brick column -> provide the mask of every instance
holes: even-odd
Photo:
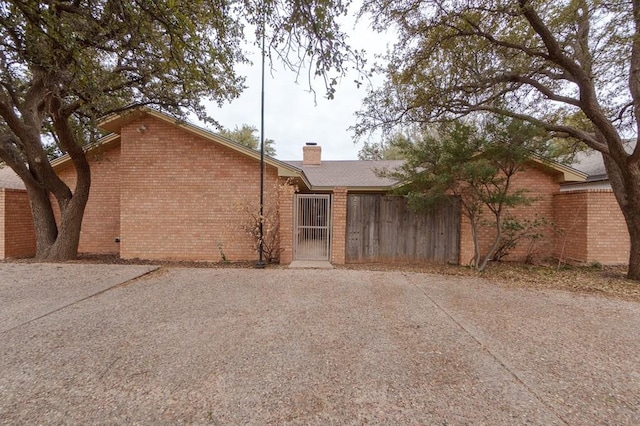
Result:
[[[28,195],[25,190],[13,189],[0,189],[0,213],[2,217],[0,224],[2,228],[0,232],[0,242],[3,246],[0,252],[0,258],[16,258],[31,257],[35,256],[36,250],[36,241],[33,218]]]
[[[473,257],[475,252],[471,225],[468,218],[462,214],[460,216],[460,243],[459,260],[459,264],[465,266],[469,265]]]
[[[332,213],[332,224],[331,247],[331,262],[335,264],[345,264],[346,227],[347,215],[347,188],[343,187],[337,187],[333,190]]]
[[[279,201],[280,247],[282,251],[280,255],[280,264],[284,265],[289,264],[293,261],[293,230],[294,224],[293,220],[294,210],[294,201],[295,187],[286,181],[280,183],[278,193]]]

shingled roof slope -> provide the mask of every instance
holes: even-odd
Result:
[[[0,188],[21,189],[25,189],[25,186],[23,182],[15,173],[11,168],[3,164],[0,168]]]
[[[382,189],[391,187],[397,182],[391,179],[378,176],[376,171],[387,170],[391,170],[401,165],[404,162],[400,160],[384,160],[372,161],[354,160],[332,161],[323,160],[320,165],[304,165],[302,161],[285,161],[289,164],[302,170],[314,188],[329,188],[338,187],[361,188],[378,188]]]
[[[608,180],[608,178],[601,152],[593,150],[589,150],[587,151],[582,151],[577,153],[571,166],[576,169],[588,174],[587,182]],[[636,145],[636,140],[630,140],[625,142],[625,148],[628,153],[632,152]]]

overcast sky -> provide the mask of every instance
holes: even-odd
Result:
[[[322,158],[329,160],[344,160],[357,159],[358,150],[362,147],[362,140],[356,146],[353,141],[353,133],[347,129],[355,122],[355,112],[359,110],[367,90],[364,85],[358,89],[353,81],[357,75],[348,75],[342,80],[333,100],[329,100],[324,97],[325,89],[323,82],[318,79],[312,82],[317,93],[314,104],[314,95],[308,91],[308,81],[306,75],[300,77],[299,83],[295,83],[296,75],[275,63],[276,69],[269,73],[268,64],[265,80],[265,138],[274,139],[277,153],[276,157],[282,160],[302,160],[302,146],[307,142],[317,142],[322,148]],[[248,87],[238,99],[220,108],[213,104],[208,110],[209,115],[226,128],[232,129],[245,123],[260,129],[260,102],[261,84],[260,51],[252,48],[253,52],[249,56],[254,65],[239,67],[238,71],[247,77],[246,83]],[[373,54],[386,52],[387,44],[392,40],[389,35],[375,33],[364,20],[355,24],[352,17],[343,29],[349,34],[351,46],[358,49],[364,48],[367,52],[369,66],[375,61]],[[376,77],[373,84],[378,84],[382,81],[381,77]]]

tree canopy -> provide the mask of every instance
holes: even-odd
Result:
[[[411,137],[411,133],[409,135],[399,132],[383,139],[377,143],[370,143],[366,141],[358,153],[358,160],[400,160],[404,158],[398,146]]]
[[[182,117],[189,111],[194,112],[202,119],[207,119],[202,101],[209,99],[220,104],[237,97],[243,88],[244,79],[235,72],[235,65],[247,61],[241,48],[249,25],[266,34],[269,55],[275,55],[294,68],[308,64],[311,74],[324,77],[329,95],[333,94],[334,76],[343,73],[346,58],[354,53],[347,47],[345,34],[339,30],[334,18],[346,12],[347,2],[340,0],[168,0],[164,1],[86,0],[13,0],[0,2],[0,160],[10,166],[24,182],[31,201],[37,237],[37,258],[66,259],[76,256],[80,228],[91,182],[90,169],[82,146],[98,137],[95,122],[99,117],[135,106],[148,105]],[[76,170],[77,183],[73,191],[55,174],[48,161],[44,140],[53,140],[60,154],[68,154]],[[51,194],[60,211],[60,221],[56,222],[50,200]]]
[[[398,190],[406,195],[412,208],[419,210],[429,210],[443,203],[451,202],[452,195],[460,204],[462,213],[470,222],[475,252],[472,264],[477,270],[483,270],[495,254],[501,241],[505,214],[510,207],[534,202],[523,190],[512,189],[512,178],[525,167],[525,163],[535,154],[546,154],[547,144],[537,127],[518,120],[495,118],[483,123],[457,121],[438,124],[421,133],[414,132],[411,138],[404,138],[395,144],[405,160],[402,165],[387,174],[402,183]],[[482,253],[478,237],[483,221],[491,224],[495,230],[494,239],[486,252]]]
[[[256,150],[260,150],[260,138],[256,134],[258,131],[257,127],[246,124],[242,124],[241,128],[237,126],[232,130],[226,129],[221,130],[220,134],[225,137],[252,149]],[[272,156],[276,156],[275,141],[271,139],[264,139],[264,150],[266,155]]]
[[[628,277],[640,280],[640,147],[637,141],[640,118],[640,1],[562,0],[463,0],[365,0],[363,12],[371,15],[378,31],[396,28],[399,36],[388,56],[388,65],[380,70],[387,76],[383,87],[368,94],[355,129],[359,135],[379,127],[389,131],[399,124],[423,124],[454,119],[480,113],[491,113],[527,121],[545,129],[552,137],[571,138],[601,152],[614,193],[624,215],[631,238],[631,248]],[[625,145],[625,138],[632,138],[635,144]]]

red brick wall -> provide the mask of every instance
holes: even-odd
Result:
[[[553,176],[532,165],[525,168],[512,177],[512,191],[523,189],[526,190],[526,196],[536,200],[530,205],[520,205],[503,213],[503,218],[511,216],[520,220],[540,218],[544,218],[550,222],[554,222],[553,194],[559,190],[559,185]],[[461,227],[460,258],[460,264],[468,264],[473,256],[474,251],[470,225],[463,214]],[[494,216],[485,206],[483,210],[482,220],[491,221],[489,226],[480,226],[479,240],[482,256],[488,251],[493,241],[496,232],[493,224]],[[538,257],[547,257],[552,255],[554,244],[554,233],[551,227],[543,230],[545,236],[536,242],[534,249]],[[526,242],[522,242],[503,260],[523,260],[526,256],[528,251]]]
[[[563,230],[563,235],[559,237],[555,250],[555,255],[560,258],[573,261],[588,262],[599,262],[603,264],[625,264],[629,259],[630,241],[624,218],[611,190],[585,190],[584,191],[566,192],[555,194],[554,201],[558,226]]]
[[[344,264],[346,256],[346,233],[347,211],[347,188],[337,187],[333,189],[332,204],[331,251],[331,262],[335,264]]]
[[[244,205],[257,205],[259,199],[260,163],[224,146],[213,143],[170,124],[151,117],[146,117],[122,127],[121,176],[121,241],[120,254],[124,258],[167,259],[203,261],[221,261],[221,250],[229,261],[258,259],[251,236],[244,229],[249,217],[241,211]],[[277,169],[266,165],[265,182],[265,204],[273,202],[277,196]],[[146,130],[138,131],[144,123]]]
[[[36,241],[32,215],[28,196],[26,190],[8,189],[0,189],[0,243],[0,258],[10,258],[31,257],[35,255],[36,249]]]
[[[588,199],[588,194],[584,192],[555,193],[554,200],[555,222],[561,232],[556,239],[554,251],[554,256],[561,259],[577,261],[586,261],[588,254],[587,232],[588,224],[588,211],[587,207]]]
[[[588,239],[589,255],[586,262],[599,262],[603,264],[621,264],[629,262],[630,244],[630,239],[624,218],[612,191],[589,191],[588,214],[589,221],[588,230]]]
[[[280,233],[280,244],[282,251],[280,255],[280,264],[290,264],[293,260],[293,231],[294,223],[293,219],[294,213],[294,201],[295,187],[286,182],[286,180],[281,180],[279,192],[280,201],[279,205]]]
[[[463,213],[460,216],[461,223],[460,228],[460,242],[459,265],[469,265],[475,253],[472,234],[471,225],[467,217]]]
[[[119,244],[114,241],[120,237],[120,186],[121,182],[120,169],[120,144],[116,143],[105,150],[97,150],[89,154],[88,158],[90,163],[92,180],[89,198],[83,219],[79,245],[79,253],[104,254],[119,254]],[[76,177],[75,170],[71,162],[55,171],[61,178],[73,190],[76,184]]]

